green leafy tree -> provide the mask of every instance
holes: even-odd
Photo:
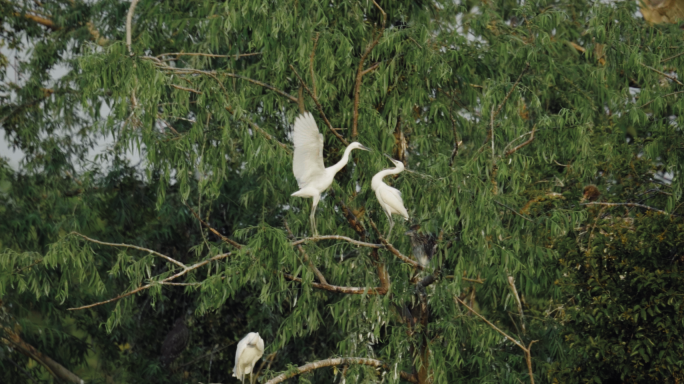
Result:
[[[638,261],[646,255],[665,260],[677,246],[681,192],[682,142],[679,121],[681,83],[675,75],[684,58],[677,53],[681,33],[675,25],[653,26],[634,16],[637,3],[599,4],[577,1],[471,3],[442,1],[299,2],[233,1],[223,3],[174,1],[122,3],[104,0],[90,3],[58,2],[51,6],[2,4],[12,12],[12,30],[53,51],[35,50],[30,67],[32,82],[16,91],[16,105],[3,110],[5,132],[26,148],[44,148],[51,125],[28,114],[33,107],[70,135],[77,132],[87,140],[50,144],[70,167],[72,153],[81,155],[98,132],[112,134],[121,148],[136,147],[145,153],[145,200],[116,191],[94,218],[124,225],[114,232],[104,224],[96,231],[72,223],[37,250],[23,246],[3,251],[13,260],[2,268],[13,272],[38,258],[60,278],[49,283],[45,270],[2,278],[3,287],[39,297],[76,314],[98,313],[89,324],[105,324],[104,330],[89,329],[105,345],[109,339],[132,341],[122,355],[107,354],[108,371],[121,373],[93,379],[128,381],[230,380],[232,352],[224,347],[249,331],[258,331],[268,346],[258,371],[262,381],[274,384],[298,375],[300,381],[408,382],[526,382],[607,380],[642,381],[656,377],[678,378],[678,349],[665,349],[682,338],[674,330],[678,314],[677,267]],[[296,115],[311,110],[325,138],[325,164],[336,162],[349,142],[358,141],[375,151],[355,153],[317,208],[318,237],[311,236],[308,218],[311,201],[289,196],[298,189],[292,173],[291,125]],[[390,239],[382,238],[389,225],[370,188],[371,176],[389,166],[385,153],[403,162],[408,171],[384,181],[401,190],[411,221],[397,224]],[[202,337],[189,343],[188,359],[204,359],[202,364],[167,375],[152,360],[151,338],[160,344],[179,318]],[[59,48],[73,53],[62,93],[54,90],[38,109],[31,102],[47,84],[44,69],[57,62]],[[631,312],[618,332],[610,321],[637,305],[651,309],[659,328],[639,332],[640,319]],[[635,220],[633,226],[647,230],[618,244],[625,227],[614,223],[644,210],[664,212],[662,217]],[[600,206],[610,202],[632,204],[629,214],[606,217]],[[636,199],[655,187],[668,190],[647,206]],[[592,183],[605,192],[598,201],[591,192],[582,200],[586,185]],[[134,330],[144,315],[156,319],[143,329]],[[611,345],[614,340],[633,343],[619,351]],[[103,104],[112,110],[106,120],[98,114]],[[433,256],[426,267],[418,262],[422,253]],[[597,323],[596,310],[605,310],[607,320]],[[619,282],[622,275],[637,278],[626,285]],[[135,220],[123,216],[133,207]],[[150,301],[155,315],[144,313]],[[179,236],[190,228],[195,236]]]

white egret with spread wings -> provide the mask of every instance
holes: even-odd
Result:
[[[310,219],[313,235],[317,237],[317,231],[315,219],[315,212],[322,193],[331,186],[335,175],[347,164],[351,151],[355,149],[370,150],[356,141],[347,146],[340,161],[329,167],[324,167],[323,156],[324,138],[320,133],[313,116],[307,112],[298,116],[295,120],[293,134],[294,149],[293,172],[298,183],[300,190],[291,195],[308,198],[314,198],[310,215]]]
[[[263,355],[264,351],[264,342],[257,332],[251,332],[244,337],[238,344],[235,357],[235,365],[233,369],[233,376],[244,382],[245,375],[252,374],[250,382],[254,382],[254,377],[253,370],[256,363]]]
[[[394,164],[396,168],[390,169],[385,169],[374,175],[371,181],[371,187],[375,192],[377,199],[388,218],[390,226],[387,236],[388,240],[394,225],[392,214],[397,214],[403,216],[405,220],[410,219],[399,190],[388,185],[381,180],[386,176],[398,174],[404,171],[404,166],[402,162],[393,159],[386,155]]]

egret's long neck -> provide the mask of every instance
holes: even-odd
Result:
[[[374,175],[371,181],[371,187],[374,191],[382,182],[382,179],[386,176],[400,173],[405,169],[402,167],[397,167],[390,169],[386,169],[377,173],[378,174]]]
[[[331,170],[332,170],[336,173],[340,171],[348,162],[351,151],[355,148],[348,146],[345,150],[343,155],[341,159],[335,164],[329,167],[327,168]]]

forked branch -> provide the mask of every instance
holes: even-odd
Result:
[[[381,235],[379,231],[373,221],[371,219],[370,223],[377,235],[383,245],[393,254],[399,259],[404,262],[420,270],[426,269],[420,264],[404,255],[384,239]]]
[[[325,285],[329,285],[327,281],[323,275],[320,271],[311,261],[308,255],[301,245],[297,243],[297,247],[305,261],[309,267],[316,276],[321,284]],[[286,220],[284,220],[284,224],[289,235],[290,239],[295,238]]]
[[[306,364],[297,368],[297,371],[293,372],[288,372],[281,374],[266,382],[265,384],[277,384],[296,376],[302,374],[321,368],[334,366],[355,364],[360,365],[365,365],[377,368],[382,368],[389,371],[391,369],[388,364],[376,359],[350,357],[352,358],[332,358]],[[399,373],[401,379],[413,383],[418,383],[418,380],[415,374],[411,374],[401,371]]]
[[[387,16],[385,12],[378,4],[375,0],[373,0],[373,4],[381,12],[383,20],[381,28],[373,41],[368,46],[360,59],[356,77],[354,92],[353,117],[352,132],[352,138],[356,138],[358,135],[358,123],[359,111],[358,113],[360,94],[360,90],[362,81],[362,77],[373,69],[377,68],[378,64],[377,64],[366,70],[363,69],[365,60],[367,59],[371,52],[378,44],[384,33]]]
[[[512,342],[517,346],[524,352],[531,384],[534,384],[534,378],[531,357],[530,351],[531,347],[538,340],[531,341],[527,347],[526,347],[520,342],[507,334],[500,329],[461,300],[458,296],[454,295],[454,299],[459,303],[467,308],[470,312],[474,314],[482,320],[496,331]]]

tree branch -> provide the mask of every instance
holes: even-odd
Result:
[[[462,301],[458,296],[454,295],[454,299],[459,303],[467,308],[470,312],[474,314],[481,319],[491,327],[505,337],[522,349],[525,355],[528,371],[530,378],[531,384],[534,384],[534,378],[532,365],[531,358],[530,349],[533,343],[537,342],[537,340],[531,341],[527,348],[520,342],[510,336],[497,327]]]
[[[130,56],[133,56],[133,52],[131,47],[132,43],[132,20],[137,4],[139,0],[131,0],[131,1],[127,15],[126,22],[126,46]]]
[[[354,93],[353,115],[352,134],[352,138],[356,138],[358,135],[358,119],[359,115],[358,111],[361,85],[363,74],[368,73],[363,70],[364,63],[368,56],[378,43],[381,37],[383,36],[386,23],[387,16],[385,12],[378,4],[375,0],[372,2],[381,13],[383,18],[381,29],[374,40],[370,43],[361,57],[357,71]]]
[[[153,250],[142,247],[121,243],[113,243],[105,242],[93,239],[86,236],[80,233],[76,232],[71,232],[71,234],[78,236],[90,242],[102,245],[117,247],[129,248],[138,250],[152,254],[162,258],[184,269],[188,267],[186,265],[170,257],[160,253]]]
[[[215,256],[209,259],[192,265],[175,274],[160,281],[156,281],[140,287],[111,299],[75,308],[68,308],[68,310],[73,311],[91,308],[97,306],[113,302],[150,288],[157,284],[168,285],[167,282],[171,281],[186,274],[191,271],[201,267],[211,262],[227,258],[233,254],[229,252]]]
[[[320,34],[317,31],[316,36],[314,39],[314,45],[312,51],[310,55],[310,73],[312,82],[313,94],[312,96],[317,99],[316,80],[315,81],[314,68],[314,62],[315,54]]]
[[[249,125],[256,131],[266,138],[266,139],[274,141],[277,145],[284,149],[288,154],[291,153],[289,147],[285,144],[279,141],[274,137],[263,130],[255,123],[251,121],[247,120],[247,124]],[[225,109],[227,110],[233,115],[235,114],[231,107],[226,105]]]
[[[492,200],[493,202],[510,210],[517,215],[530,222],[533,222],[533,220],[525,216],[518,212],[514,209],[506,205],[494,200]]]
[[[422,265],[415,261],[409,258],[402,254],[382,237],[379,231],[376,226],[372,220],[370,220],[371,225],[382,243],[388,250],[398,258],[406,263],[411,265],[415,268],[422,270],[426,269]]]
[[[295,376],[306,373],[310,371],[326,367],[342,365],[347,365],[354,364],[371,366],[377,368],[382,368],[391,371],[389,365],[379,360],[367,358],[332,358],[306,364],[297,368],[296,372],[288,372],[281,374],[266,382],[265,384],[275,384],[280,383]],[[399,372],[401,379],[413,383],[418,383],[417,377],[413,374],[401,371]]]
[[[506,157],[512,154],[522,148],[530,144],[534,139],[534,135],[536,131],[536,124],[533,128],[533,130],[524,134],[512,141],[508,144],[506,146],[504,149],[504,157]],[[527,135],[531,135],[529,139],[521,144],[515,147],[509,151],[505,151],[513,142],[520,139]]]
[[[32,346],[23,341],[18,334],[14,333],[9,327],[2,327],[6,337],[5,339],[16,348],[19,352],[43,365],[50,374],[56,378],[70,383],[81,384],[85,383],[82,379],[60,364],[42,353]]]
[[[351,294],[385,295],[387,293],[387,289],[380,287],[371,288],[363,287],[355,287],[339,286],[327,284],[323,284],[312,282],[312,286],[316,288],[340,293]],[[300,278],[287,273],[283,273],[283,276],[288,279],[296,282],[303,283],[303,280]]]
[[[642,63],[640,63],[641,66],[657,73],[677,83],[678,85],[683,86],[684,86],[684,84],[681,82],[676,78],[670,75],[666,74],[665,73],[654,68],[646,65]]]
[[[662,210],[652,207],[636,203],[616,203],[596,202],[592,202],[588,203],[582,203],[579,205],[591,205],[614,206],[620,206],[637,207],[642,208],[653,211],[658,212],[662,214],[670,215],[672,214],[665,212],[667,211]]]
[[[661,97],[663,98],[667,98],[665,97],[672,96],[678,94],[684,93],[684,91],[678,91],[676,92],[672,92]],[[643,108],[649,105],[655,101],[658,97],[657,97],[652,100],[640,106],[640,108]]]
[[[323,275],[320,271],[310,260],[308,255],[300,244],[296,245],[302,255],[305,261],[309,267],[316,276],[321,284],[329,285],[327,281]],[[286,220],[284,220],[284,224],[289,235],[290,239],[295,238]]]
[[[324,112],[322,106],[314,94],[308,87],[294,67],[290,63],[290,67],[300,81],[301,85],[306,89],[307,93],[311,96],[315,103],[318,109],[326,124],[333,134],[345,145],[349,145],[348,141],[341,136],[335,129],[330,122]]]
[[[229,244],[239,250],[244,246],[224,236],[216,230],[203,220],[201,218],[191,207],[184,203],[186,206],[191,212],[196,219],[200,221],[200,223],[221,239],[223,241]]]
[[[379,249],[380,248],[384,248],[384,245],[380,244],[376,244],[364,242],[352,239],[348,237],[336,235],[327,235],[323,236],[319,236],[306,238],[299,240],[295,241],[291,243],[293,246],[305,243],[308,241],[313,241],[315,242],[325,240],[339,240],[346,241],[355,245],[360,246]]]
[[[217,54],[199,53],[190,53],[179,52],[175,53],[165,53],[155,56],[159,59],[164,56],[176,56],[176,58],[182,56],[197,56],[217,58],[236,58],[256,56],[262,54],[262,52],[249,53],[232,55],[221,55]]]
[[[50,19],[34,15],[26,13],[23,14],[19,12],[14,12],[14,16],[24,17],[24,18],[35,22],[48,28],[53,31],[57,31],[61,28],[58,26]]]
[[[520,321],[523,335],[525,334],[526,330],[524,319],[524,315],[522,305],[522,303],[515,285],[515,279],[510,274],[508,277],[508,282],[509,286],[515,297],[517,304],[518,310],[520,317]]]

